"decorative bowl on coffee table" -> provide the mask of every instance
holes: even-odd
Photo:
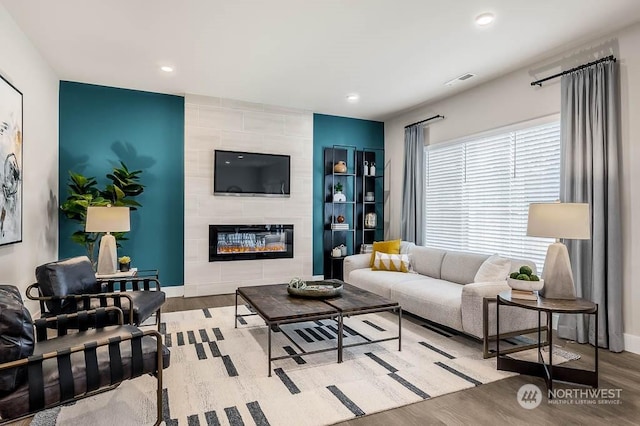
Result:
[[[296,297],[317,298],[325,298],[338,296],[342,291],[344,282],[336,279],[327,279],[329,280],[312,281],[306,282],[306,286],[297,288],[290,286],[286,288],[289,295]]]

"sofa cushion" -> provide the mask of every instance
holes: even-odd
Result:
[[[390,254],[379,252],[375,252],[375,258],[374,263],[372,266],[372,270],[378,271],[388,271],[401,272],[405,273],[409,272],[409,254]]]
[[[412,248],[416,246],[415,243],[406,241],[401,241],[400,246],[400,254],[408,254],[411,252]]]
[[[474,278],[474,283],[483,282],[488,282],[505,280],[511,271],[511,261],[498,255],[492,255],[484,261],[478,270]]]
[[[447,251],[442,262],[441,274],[440,278],[443,280],[449,281],[460,284],[466,284],[474,282],[475,275],[482,264],[489,256],[477,254],[451,251]]]
[[[368,267],[363,269],[357,269],[352,271],[349,276],[349,283],[357,287],[370,291],[383,297],[390,298],[390,292],[393,287],[400,283],[404,283],[416,280],[421,280],[425,278],[418,274],[411,274],[399,272],[381,271],[374,271]]]
[[[422,279],[406,282],[398,283],[390,289],[390,298],[398,302],[403,309],[424,318],[458,330],[462,330],[461,298],[463,286],[447,281],[416,275]]]
[[[442,261],[446,253],[445,250],[431,248],[420,246],[414,246],[410,249],[411,259],[411,264],[414,271],[420,274],[437,279],[441,278],[441,271]]]
[[[372,267],[375,260],[375,253],[379,251],[379,252],[393,254],[400,254],[400,247],[401,239],[396,239],[398,240],[381,241],[373,243],[373,252],[372,252],[369,266]]]

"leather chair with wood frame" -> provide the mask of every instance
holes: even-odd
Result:
[[[161,308],[166,299],[166,295],[161,289],[160,281],[154,277],[133,277],[110,279],[97,279],[88,256],[81,256],[72,258],[51,262],[36,267],[36,275],[37,283],[33,284],[27,288],[26,294],[29,299],[39,301],[42,317],[49,317],[81,310],[88,310],[112,305],[120,308],[124,312],[125,318],[131,324],[139,326],[155,313],[156,326],[159,330],[161,318]]]
[[[36,412],[74,401],[116,388],[121,382],[147,374],[155,376],[157,380],[157,414],[155,424],[160,424],[162,420],[162,371],[170,365],[170,351],[162,345],[162,337],[158,331],[151,329],[143,331],[129,324],[123,324],[123,313],[118,307],[112,306],[89,311],[82,311],[32,321],[29,313],[24,306],[18,288],[0,284],[0,425],[31,415]],[[115,313],[118,320],[116,325],[110,325]],[[51,337],[51,328],[57,329],[57,336]],[[77,329],[69,335],[70,323]]]

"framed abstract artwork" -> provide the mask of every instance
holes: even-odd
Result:
[[[0,75],[0,245],[22,242],[23,172],[22,166],[23,140],[23,102],[22,93]]]

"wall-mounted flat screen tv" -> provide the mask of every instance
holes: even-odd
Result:
[[[214,157],[214,195],[252,196],[285,197],[290,197],[290,156],[260,153],[215,150]]]

